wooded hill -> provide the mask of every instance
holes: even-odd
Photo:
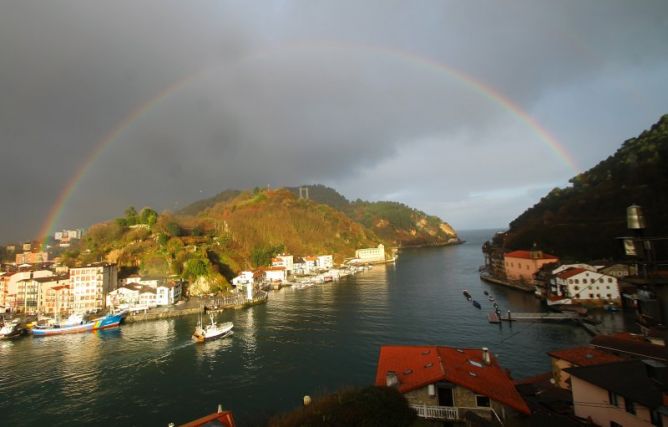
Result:
[[[626,208],[634,203],[642,206],[648,223],[647,235],[668,235],[668,115],[663,115],[658,122],[635,138],[625,141],[616,153],[589,170],[571,179],[571,186],[564,188],[555,188],[535,205],[527,210],[511,223],[504,243],[495,242],[509,250],[530,248],[535,241],[542,250],[564,257],[581,260],[606,259],[620,258],[622,254],[621,244],[614,238],[630,234],[626,224]]]
[[[139,212],[132,208],[127,209],[123,217],[92,226],[84,236],[80,244],[65,253],[62,260],[70,266],[99,261],[117,262],[121,267],[132,267],[147,275],[177,275],[194,283],[190,290],[195,293],[208,293],[226,288],[232,278],[241,270],[269,265],[273,256],[283,251],[299,256],[315,254],[332,254],[337,264],[354,256],[355,249],[376,246],[382,241],[388,248],[406,242],[434,245],[457,242],[456,235],[449,226],[438,219],[396,203],[377,203],[361,202],[349,203],[350,214],[313,199],[301,199],[288,189],[258,189],[250,191],[228,190],[212,198],[197,202],[177,214],[166,212],[159,214],[147,207]],[[356,221],[351,215],[358,215],[361,221]]]

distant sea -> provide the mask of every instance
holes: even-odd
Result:
[[[462,245],[402,250],[395,265],[381,266],[342,281],[299,290],[287,288],[270,294],[269,303],[238,311],[230,310],[219,315],[219,321],[234,321],[235,334],[229,338],[196,346],[190,338],[197,320],[196,316],[126,325],[117,330],[57,337],[37,338],[27,337],[15,342],[0,342],[0,425],[142,425],[167,426],[168,422],[182,423],[215,411],[218,404],[233,411],[240,425],[259,425],[273,414],[300,406],[304,394],[315,396],[347,386],[373,384],[380,345],[389,344],[430,344],[463,347],[488,347],[516,379],[548,371],[551,367],[546,352],[565,347],[586,344],[591,339],[583,329],[567,324],[522,323],[490,325],[486,316],[491,307],[482,291],[492,292],[501,308],[521,312],[545,310],[532,295],[479,281],[478,268],[482,263],[481,245],[497,230],[461,231]],[[603,330],[614,331],[633,326],[628,313],[600,313]],[[475,309],[461,294],[465,288],[483,305],[482,310]]]

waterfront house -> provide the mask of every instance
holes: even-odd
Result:
[[[254,284],[254,273],[251,271],[242,271],[240,274],[232,279],[232,284],[238,288],[244,288],[248,285],[253,286]]]
[[[331,255],[318,255],[317,258],[316,265],[319,270],[329,270],[334,267],[333,266],[333,256]]]
[[[89,312],[96,312],[106,307],[106,297],[109,292],[117,288],[117,280],[118,270],[117,265],[105,263],[97,263],[83,267],[70,269],[70,282],[74,298],[73,301],[73,310],[78,313]]]
[[[362,263],[360,264],[368,263],[385,262],[385,249],[382,243],[375,248],[365,248],[356,250],[355,255],[355,259],[351,262],[356,263]]]
[[[167,305],[171,305],[175,303],[180,300],[182,293],[182,281],[168,281],[165,283],[159,284],[156,288],[156,304],[159,306]]]
[[[493,355],[486,349],[467,349],[439,346],[382,346],[377,367],[375,385],[397,387],[420,417],[457,422],[462,422],[469,417],[477,416],[493,422],[502,422],[508,419],[528,415],[530,411],[526,403],[515,388],[512,380]]]
[[[535,248],[529,251],[525,250],[518,250],[510,252],[504,254],[504,265],[506,277],[509,281],[523,282],[529,285],[535,285],[534,276],[544,264],[559,263],[559,258],[553,255],[547,254]]]
[[[551,284],[551,289],[552,295],[571,299],[573,303],[601,304],[610,303],[618,305],[621,303],[618,281],[616,277],[610,276],[586,269],[582,268],[569,268],[554,275]]]
[[[270,282],[285,282],[287,279],[287,273],[285,267],[268,267],[264,269],[264,279]]]
[[[294,260],[293,255],[282,254],[272,258],[272,267],[285,267],[287,275],[293,274],[294,268]]]
[[[635,360],[598,365],[569,368],[565,370],[570,375],[575,415],[583,419],[591,420],[595,425],[617,427],[664,426],[668,425],[668,395],[662,391],[666,389],[666,365],[655,361],[645,361]]]
[[[22,267],[16,273],[5,275],[5,305],[16,312],[28,312],[33,313],[37,312],[39,285],[31,279],[53,276],[53,272],[49,270],[32,270],[30,266]]]
[[[587,346],[577,347],[557,350],[547,353],[551,357],[552,373],[554,384],[564,389],[570,389],[570,375],[563,370],[574,367],[589,366],[622,361],[626,359],[598,349]]]
[[[72,295],[69,284],[69,275],[54,276],[43,277],[31,279],[38,283],[39,289],[38,312],[51,315],[67,316],[71,314],[72,304]]]

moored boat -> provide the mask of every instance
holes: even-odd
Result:
[[[233,322],[227,322],[220,324],[215,323],[213,314],[210,315],[211,324],[204,326],[201,317],[195,330],[192,336],[193,340],[200,343],[219,338],[223,338],[231,334],[232,334]]]
[[[42,326],[36,325],[31,329],[31,333],[35,336],[48,336],[75,333],[79,333],[118,327],[127,314],[126,312],[111,314],[95,319],[86,322],[81,314],[73,314],[65,321],[60,324],[56,324],[48,326]]]
[[[493,311],[488,313],[488,319],[489,323],[493,323],[496,324],[501,323],[499,311]]]
[[[468,290],[463,290],[463,294],[469,302],[472,298],[471,295]]]
[[[0,329],[0,340],[5,340],[17,338],[23,335],[24,330],[19,320],[16,319],[10,322],[6,322]]]
[[[479,309],[481,309],[481,305],[478,301],[474,300],[472,302],[473,306]]]

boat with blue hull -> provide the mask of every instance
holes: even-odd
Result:
[[[83,316],[76,314],[71,315],[64,323],[45,327],[37,326],[32,328],[31,333],[35,336],[39,337],[75,333],[87,332],[118,327],[128,313],[122,312],[123,313],[111,314],[89,321],[84,321]]]

